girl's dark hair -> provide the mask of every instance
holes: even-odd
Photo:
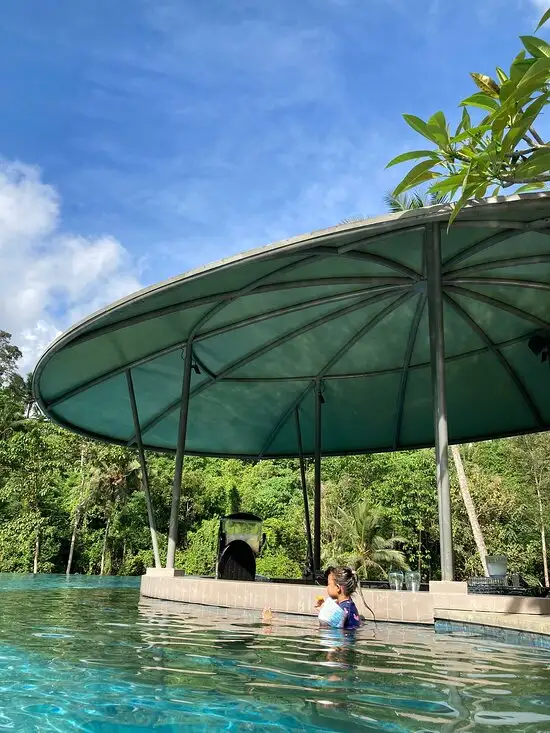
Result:
[[[335,583],[342,588],[344,593],[350,597],[357,589],[358,585],[358,577],[356,572],[352,569],[348,567],[337,567],[335,568],[331,568],[330,571],[334,577]]]
[[[356,592],[358,589],[363,603],[372,615],[375,623],[376,623],[376,618],[373,611],[365,601],[356,571],[349,567],[329,567],[326,572],[327,581],[329,573],[333,575],[335,583],[342,588],[344,593],[349,596]]]

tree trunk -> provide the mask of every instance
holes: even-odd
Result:
[[[461,456],[459,446],[453,445],[451,449],[455,466],[457,473],[460,491],[468,516],[474,538],[481,561],[485,577],[489,576],[486,560],[487,552],[482,531],[479,524],[475,507],[468,487],[468,483]]]
[[[107,545],[109,528],[110,524],[110,517],[109,517],[106,524],[102,551],[100,569],[100,575],[104,574]]]
[[[71,539],[69,555],[66,570],[66,574],[70,575],[71,571],[73,558],[78,526],[80,517],[80,513],[77,509],[74,520]]]
[[[39,532],[36,533],[35,544],[34,556],[33,565],[33,574],[37,575],[38,571],[38,565],[40,546],[40,537]]]
[[[550,582],[548,564],[545,529],[543,507],[542,499],[539,487],[537,483],[536,489],[539,511],[540,529],[543,561],[544,579],[545,587],[550,587]]]
[[[76,509],[73,525],[69,554],[66,571],[66,574],[70,576],[77,533],[81,512],[83,505],[83,496],[85,479],[84,470],[86,451],[86,443],[82,441],[80,453],[80,464],[81,476],[80,489],[79,504]]]

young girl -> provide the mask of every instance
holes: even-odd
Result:
[[[348,567],[338,567],[336,568],[330,568],[327,572],[327,590],[328,596],[336,602],[345,613],[344,626],[345,629],[356,629],[361,625],[361,621],[357,607],[351,597],[357,589],[358,585],[358,578],[356,572]],[[315,606],[318,612],[323,604],[322,598],[318,598]]]

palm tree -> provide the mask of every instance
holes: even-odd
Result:
[[[446,204],[449,200],[446,195],[430,194],[425,194],[421,192],[414,192],[410,194],[402,194],[395,196],[391,193],[387,193],[384,197],[384,203],[390,212],[396,213],[413,209],[423,208],[428,206]]]
[[[338,515],[334,520],[335,536],[332,545],[327,547],[328,564],[344,564],[353,567],[362,578],[371,575],[386,576],[387,570],[392,567],[409,569],[402,551],[395,549],[395,545],[405,539],[398,537],[389,538],[385,536],[389,528],[387,516],[378,507],[374,507],[364,500],[350,510],[338,509]]]

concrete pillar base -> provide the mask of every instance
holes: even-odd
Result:
[[[462,581],[429,581],[429,590],[431,593],[442,594],[455,594],[453,593],[467,594],[467,583]]]
[[[185,571],[171,568],[158,568],[150,567],[146,569],[146,575],[153,577],[163,577],[167,578],[176,577],[180,577],[185,576]]]

